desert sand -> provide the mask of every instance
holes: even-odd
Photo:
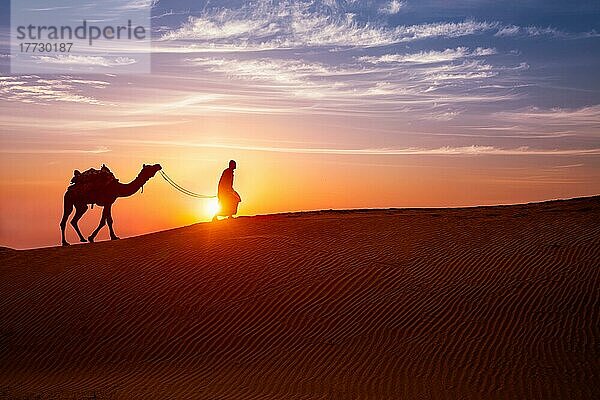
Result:
[[[0,398],[116,398],[303,399],[600,399],[600,197],[523,205],[450,209],[414,209],[329,211],[250,217],[191,226],[117,241],[21,251],[0,249]]]

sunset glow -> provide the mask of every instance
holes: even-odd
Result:
[[[217,199],[206,199],[205,201],[204,199],[203,213],[202,217],[205,217],[212,218],[219,212],[220,208],[220,207],[219,203]]]

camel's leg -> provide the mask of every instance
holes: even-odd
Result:
[[[70,223],[74,228],[79,237],[81,242],[85,242],[87,241],[82,234],[78,226],[78,222],[80,219],[88,209],[88,206],[85,204],[78,204],[74,206],[76,210],[75,214]]]
[[[105,208],[105,211],[107,208],[107,223],[109,228],[111,240],[117,240],[119,239],[114,232],[113,227],[112,209],[112,205],[110,205]]]
[[[106,224],[107,218],[107,207],[104,207],[99,225],[88,238],[89,242],[92,243],[94,242],[94,239],[98,233],[104,226]]]
[[[73,203],[68,199],[66,195],[65,195],[64,199],[63,210],[63,215],[62,219],[60,223],[62,240],[62,245],[64,246],[68,246],[69,244],[66,239],[65,235],[65,231],[66,225],[68,218],[72,211],[73,207]]]

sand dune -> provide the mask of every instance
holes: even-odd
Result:
[[[337,399],[600,399],[599,365],[600,353],[600,197],[526,205],[456,209],[421,209],[321,212],[255,217],[197,225],[119,241],[22,251],[0,249],[0,397],[83,398]]]

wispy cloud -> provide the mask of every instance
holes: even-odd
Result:
[[[197,16],[191,16],[181,27],[164,33],[161,38],[162,41],[191,41],[201,48],[214,49],[222,46],[225,50],[233,48],[240,49],[252,48],[256,50],[313,47],[375,47],[430,38],[443,37],[453,38],[485,32],[497,27],[497,23],[483,21],[443,22],[391,27],[374,23],[358,22],[356,15],[323,5],[319,6],[308,2],[278,3],[259,1],[258,3],[236,9],[210,9]]]
[[[120,66],[133,64],[137,61],[130,57],[115,57],[93,56],[69,55],[59,55],[55,56],[35,56],[34,58],[39,62],[51,64],[68,65],[97,66],[107,67],[114,66]]]
[[[453,80],[465,82],[469,80],[490,78],[496,76],[501,72],[517,72],[526,66],[495,67],[480,60],[466,60],[460,63],[449,62],[463,58],[494,54],[496,50],[481,48],[471,51],[464,47],[436,52],[425,52],[403,55],[391,55],[359,57],[357,63],[339,64],[335,66],[322,63],[297,60],[268,58],[248,59],[226,58],[196,58],[187,60],[192,64],[203,68],[207,71],[225,74],[230,78],[242,79],[252,82],[270,82],[275,85],[298,90],[325,90],[331,94],[339,94],[347,90],[353,97],[363,93],[371,95],[407,94],[435,96],[432,92],[435,87],[442,85],[441,81]],[[397,65],[403,63],[423,64],[409,70]]]
[[[518,101],[525,97],[521,75],[529,66],[514,55],[503,54],[490,45],[478,47],[461,46],[459,40],[435,40],[435,49],[402,52],[403,46],[374,48],[382,45],[404,43],[422,39],[453,39],[468,35],[487,33],[486,40],[497,40],[491,35],[509,26],[496,22],[467,20],[460,22],[438,22],[394,26],[386,25],[384,20],[393,20],[379,16],[373,22],[346,12],[343,3],[313,2],[260,2],[252,5],[246,4],[234,9],[208,7],[182,25],[163,34],[163,43],[176,42],[195,50],[231,51],[277,49],[273,52],[226,54],[188,58],[184,55],[160,55],[169,58],[169,64],[186,69],[186,85],[175,90],[156,89],[157,95],[138,104],[114,103],[120,106],[114,110],[123,120],[105,125],[118,127],[153,125],[153,115],[191,118],[198,115],[232,114],[280,114],[363,115],[439,123],[457,120],[469,114],[472,107],[490,110],[510,101]],[[84,84],[70,77],[56,80],[31,80],[8,82],[0,90],[0,96],[23,102],[47,103],[51,101],[104,105],[89,88],[105,88],[108,84]],[[529,110],[519,109],[505,117],[526,128],[511,133],[516,137],[568,137],[573,133],[555,129],[549,135],[541,128],[536,116],[521,124]],[[56,57],[41,56],[40,62],[69,64],[106,65],[129,63],[129,58],[60,56]],[[86,129],[96,129],[107,115],[92,115]],[[482,113],[480,123],[495,124],[499,115],[495,114],[485,121]],[[178,83],[177,72],[167,72],[163,78]],[[464,136],[489,137],[478,132],[474,128]],[[536,35],[534,27],[516,29]],[[444,42],[452,43],[452,47],[439,47]]]
[[[387,14],[391,15],[396,14],[403,8],[408,4],[404,1],[395,0],[391,0],[379,8],[379,12],[383,14]]]
[[[0,153],[5,154],[101,154],[106,153],[112,151],[107,147],[101,146],[91,149],[52,149],[48,148],[44,149],[38,148],[15,148],[13,149],[4,147],[0,149]]]
[[[380,82],[371,82],[363,76],[375,71],[366,70],[357,66],[332,66],[324,63],[285,59],[261,58],[255,59],[207,58],[196,58],[188,61],[193,65],[202,67],[207,71],[224,74],[231,79],[242,80],[253,86],[266,90],[274,90],[279,91],[290,98],[299,97],[324,99],[329,98],[339,98],[345,95],[359,96],[376,94],[368,90],[377,84],[384,85]],[[354,84],[349,83],[353,75],[361,78]]]
[[[553,169],[568,169],[581,167],[585,165],[586,164],[580,163],[576,164],[558,165],[550,167]]]
[[[259,0],[233,8],[207,7],[201,12],[191,16],[180,26],[172,28],[163,27],[159,41],[155,47],[158,51],[179,52],[203,52],[212,51],[231,52],[311,48],[336,48],[340,47],[359,48],[371,48],[436,38],[453,38],[486,33],[500,37],[518,36],[535,37],[548,37],[570,39],[599,36],[596,31],[573,33],[550,27],[508,25],[500,21],[465,20],[460,22],[437,21],[408,25],[390,25],[378,18],[365,18],[356,2],[328,1],[271,1]],[[396,14],[406,7],[406,2],[398,0],[388,0],[375,10],[381,14]]]
[[[600,148],[582,149],[536,149],[525,146],[514,148],[500,148],[493,146],[481,146],[477,145],[453,147],[448,146],[433,148],[412,147],[396,148],[335,148],[331,147],[309,148],[286,147],[251,145],[240,145],[204,143],[185,141],[170,141],[134,140],[126,142],[144,145],[174,146],[216,148],[236,150],[258,151],[284,153],[347,155],[411,155],[454,156],[494,155],[507,156],[523,156],[540,155],[575,156],[600,155]]]
[[[58,7],[54,7],[34,8],[30,8],[26,10],[29,11],[43,11],[41,12],[53,11],[70,9],[73,7],[67,6],[56,6]]]
[[[151,8],[155,6],[159,3],[159,0],[126,0],[119,8],[123,10],[138,10],[142,9]]]
[[[92,88],[101,89],[107,87],[109,82],[97,81],[91,81],[80,79],[72,79],[68,77],[57,79],[42,79],[37,76],[0,76],[0,99],[29,103],[37,103],[62,102],[101,105],[105,103],[85,93],[87,89]]]
[[[334,74],[335,70],[321,63],[311,63],[298,60],[286,60],[266,58],[245,60],[218,58],[198,58],[190,60],[193,65],[202,66],[213,72],[221,72],[233,77],[275,82],[288,85],[295,84],[306,83],[306,78],[314,76],[330,76]]]
[[[410,54],[403,59],[394,58],[394,62],[380,58],[348,57],[346,63],[331,63],[301,59],[266,57],[198,57],[185,59],[185,69],[200,78],[188,78],[186,87],[166,97],[156,97],[161,101],[137,107],[133,114],[167,114],[181,116],[222,113],[282,113],[336,115],[376,114],[381,117],[398,117],[403,113],[418,120],[448,121],[457,118],[468,104],[496,103],[517,98],[519,93],[511,92],[511,82],[522,68],[493,65],[475,57],[496,53],[494,49],[458,47],[442,51]],[[209,89],[193,86],[197,80],[199,85],[207,81],[220,82]],[[493,90],[486,88],[496,86]]]
[[[360,18],[341,3],[328,1],[286,1],[276,2],[260,1],[249,4],[245,3],[237,8],[206,8],[199,14],[191,16],[180,26],[163,32],[157,47],[163,50],[188,52],[197,51],[231,51],[288,49],[328,47],[348,47],[369,48],[436,38],[456,38],[464,36],[487,33],[500,37],[515,36],[569,38],[591,37],[597,36],[597,32],[570,33],[551,27],[506,25],[498,21],[465,20],[461,22],[450,22],[444,21],[405,25],[390,26],[380,21]],[[396,14],[406,6],[406,1],[390,0],[377,9],[379,13]]]
[[[407,63],[423,64],[446,62],[452,61],[463,58],[472,57],[477,57],[493,55],[497,53],[496,49],[479,47],[471,51],[466,47],[459,47],[455,48],[449,48],[442,51],[431,50],[429,51],[421,51],[416,53],[402,54],[387,54],[379,56],[363,56],[358,59],[361,61],[374,64]]]
[[[596,31],[581,32],[577,33],[567,32],[551,27],[526,26],[524,27],[513,25],[507,25],[501,27],[495,34],[496,37],[516,37],[520,36],[527,37],[549,37],[569,39],[573,39],[597,37],[600,36]]]
[[[514,121],[524,123],[542,123],[546,125],[562,126],[577,125],[594,125],[600,128],[600,105],[593,105],[584,107],[567,109],[565,108],[557,108],[543,109],[535,107],[531,107],[519,110],[498,112],[494,115],[499,119],[507,121]]]
[[[498,73],[492,65],[479,61],[470,61],[459,64],[447,64],[436,67],[430,68],[424,71],[424,75],[434,82],[452,80],[461,80],[459,81],[478,79],[484,79],[496,76]]]

